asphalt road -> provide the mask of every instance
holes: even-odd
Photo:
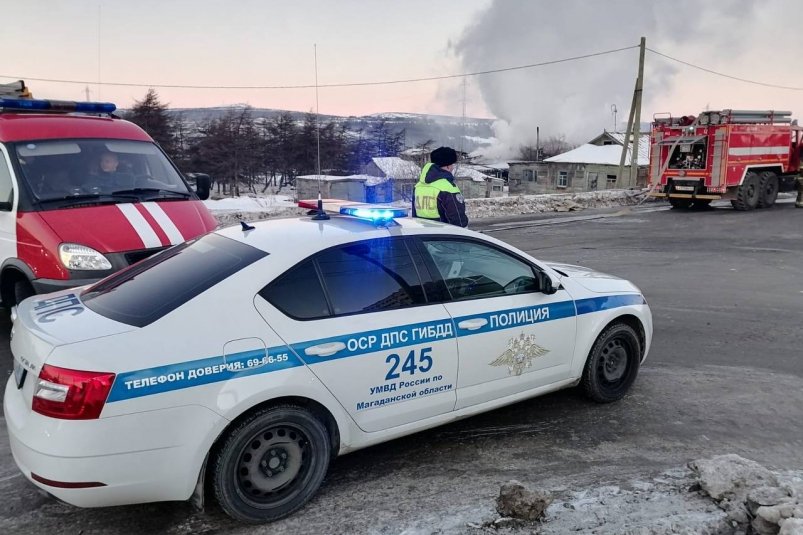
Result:
[[[477,227],[540,258],[587,266],[627,278],[641,287],[654,313],[655,333],[652,350],[630,395],[620,402],[604,406],[588,403],[575,390],[563,391],[344,456],[335,462],[318,496],[299,513],[269,526],[247,527],[230,522],[215,506],[200,514],[183,502],[82,511],[42,495],[18,473],[9,453],[5,427],[0,427],[0,533],[280,533],[462,533],[471,531],[466,522],[481,522],[493,514],[493,500],[501,483],[513,478],[557,493],[607,484],[627,485],[630,479],[649,477],[698,457],[734,452],[776,469],[803,469],[803,213],[787,202],[768,210],[742,214],[723,207],[701,212],[615,210],[492,222]],[[0,320],[0,376],[10,373],[7,319]]]

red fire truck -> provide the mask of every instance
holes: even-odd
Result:
[[[729,199],[735,209],[743,211],[771,207],[775,202],[779,191],[791,191],[801,170],[801,152],[803,148],[803,130],[791,117],[791,111],[729,110],[707,111],[696,116],[666,117],[655,118],[651,134],[650,177],[651,195],[668,199],[673,208],[701,208],[716,199]]]

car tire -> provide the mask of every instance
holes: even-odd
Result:
[[[303,506],[316,492],[324,479],[331,455],[331,443],[329,434],[323,423],[307,410],[293,405],[279,405],[255,411],[229,431],[215,458],[213,484],[216,497],[224,512],[239,521],[250,523],[270,522],[285,517]]]
[[[747,211],[755,209],[758,205],[761,194],[761,187],[759,177],[756,173],[751,171],[747,173],[742,184],[736,189],[736,198],[732,202],[733,207],[739,211]]]
[[[581,382],[582,388],[586,396],[597,403],[608,403],[621,399],[627,392],[635,380],[638,373],[642,351],[640,339],[634,329],[625,323],[616,323],[609,326],[600,334],[592,347],[585,365]]]
[[[18,305],[25,299],[32,296],[36,293],[33,287],[30,282],[26,279],[19,279],[14,284],[14,306]]]
[[[760,193],[757,208],[767,208],[771,207],[775,204],[779,190],[779,181],[776,174],[770,171],[765,171],[760,174]]]

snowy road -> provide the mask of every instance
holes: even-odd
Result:
[[[642,288],[654,312],[655,343],[631,394],[618,404],[594,406],[572,391],[560,392],[355,453],[337,460],[317,497],[298,514],[270,526],[245,527],[234,524],[214,509],[197,515],[188,504],[162,504],[84,511],[43,498],[15,469],[3,426],[0,432],[0,533],[74,532],[93,533],[195,533],[224,531],[238,533],[473,533],[467,523],[481,523],[493,515],[494,499],[502,482],[512,479],[559,494],[614,485],[627,489],[633,479],[649,479],[695,458],[733,452],[778,470],[803,469],[803,211],[783,203],[770,210],[743,214],[724,208],[691,214],[672,211],[626,211],[613,216],[531,226],[489,220],[480,227],[542,259],[583,265],[629,278]],[[5,376],[11,370],[6,336],[0,342],[0,368]],[[1,332],[9,330],[4,317]]]

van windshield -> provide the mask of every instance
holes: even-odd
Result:
[[[84,203],[93,198],[113,200],[117,198],[124,201],[175,198],[187,198],[192,195],[182,178],[161,150],[154,143],[138,141],[99,139],[71,139],[67,140],[45,140],[15,143],[11,157],[16,157],[22,177],[39,202],[60,202],[68,204],[72,201]]]

